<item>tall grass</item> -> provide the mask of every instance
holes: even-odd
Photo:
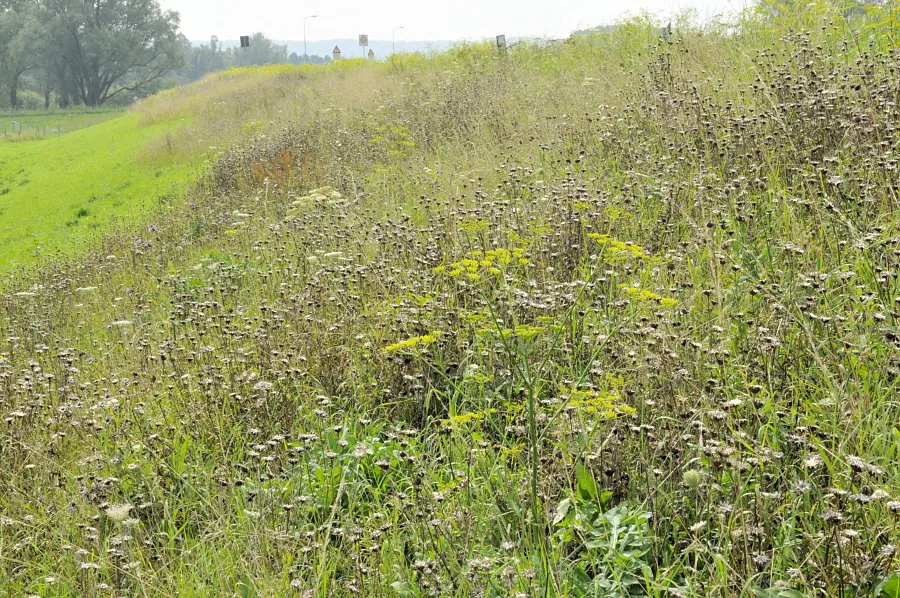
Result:
[[[466,46],[440,56],[316,69],[229,73],[150,101],[140,108],[147,122],[183,114],[192,126],[174,148],[212,141],[223,148],[187,204],[160,215],[151,227],[108,238],[92,256],[12,280],[0,321],[0,461],[0,586],[14,594],[283,595],[889,595],[898,582],[898,376],[897,101],[900,58],[882,13],[844,20],[838,7],[814,4],[777,17],[753,10],[735,25],[677,26],[667,39],[646,18],[626,23],[618,32],[497,54],[487,46]]]

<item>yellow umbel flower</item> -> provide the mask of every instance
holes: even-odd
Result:
[[[383,350],[388,353],[411,348],[421,345],[429,345],[437,342],[437,333],[420,336],[415,337],[389,345]]]

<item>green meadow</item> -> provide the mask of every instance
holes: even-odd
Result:
[[[0,112],[0,143],[17,142],[60,136],[116,117],[123,114],[122,109],[93,109],[29,112]]]
[[[0,143],[0,271],[19,266],[27,266],[73,253],[89,244],[117,224],[129,223],[181,198],[188,184],[199,172],[199,162],[190,160],[174,163],[149,163],[140,159],[140,153],[147,143],[182,125],[178,120],[141,127],[137,113],[103,115],[100,123],[95,122],[100,115],[72,115],[80,128],[73,132],[47,138],[15,142]],[[54,122],[69,123],[66,117],[55,121],[45,119],[45,123]]]

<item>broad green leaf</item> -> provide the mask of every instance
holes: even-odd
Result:
[[[889,578],[881,583],[876,590],[876,596],[879,598],[900,598],[900,573],[895,573]]]
[[[558,525],[565,519],[569,512],[571,506],[571,502],[568,498],[564,498],[559,504],[556,509],[555,516],[554,515],[553,525]]]
[[[579,497],[584,500],[598,501],[600,497],[599,489],[596,482],[592,476],[583,465],[579,464],[576,467],[576,474]]]

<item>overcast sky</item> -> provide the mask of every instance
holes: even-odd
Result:
[[[364,32],[374,39],[390,40],[393,27],[406,26],[397,33],[397,40],[446,40],[481,39],[503,33],[509,36],[537,36],[562,37],[577,29],[602,24],[610,24],[623,15],[637,14],[644,10],[666,16],[691,8],[696,9],[701,17],[738,11],[751,0],[454,0],[450,1],[416,0],[161,0],[164,7],[176,10],[181,14],[183,31],[191,40],[207,40],[213,34],[222,39],[237,39],[240,35],[261,32],[275,40],[301,40],[303,36],[303,17],[317,13],[318,18],[308,20],[307,34],[309,39],[353,38]]]

